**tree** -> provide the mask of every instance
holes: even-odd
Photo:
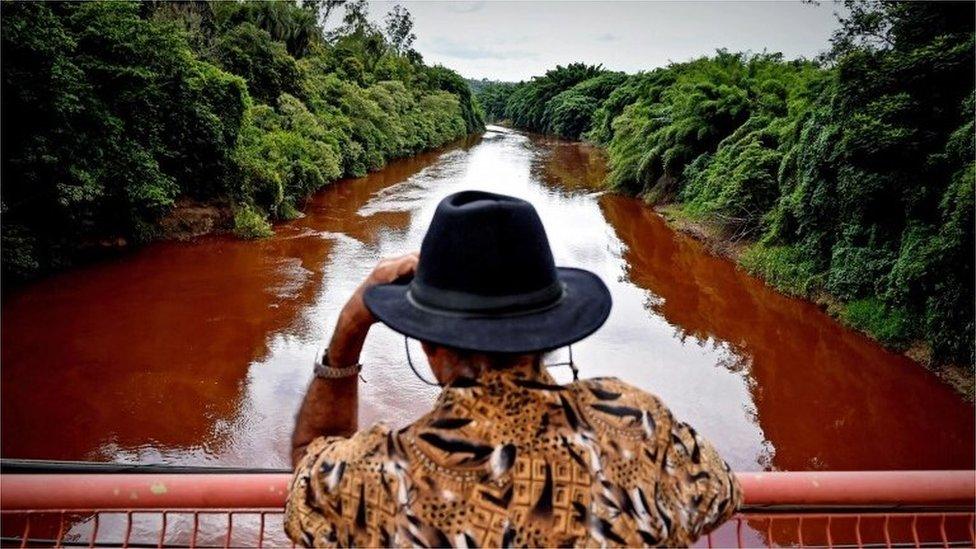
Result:
[[[232,180],[228,177],[248,97],[242,80],[194,57],[181,30],[169,23],[140,17],[140,5],[129,2],[94,2],[77,4],[12,4],[5,7],[2,21],[4,142],[2,201],[4,273],[23,278],[69,263],[82,253],[92,253],[104,239],[143,242],[153,238],[158,217],[169,210],[179,195],[207,198],[225,194]]]
[[[252,97],[265,104],[275,104],[281,93],[298,94],[300,86],[300,75],[294,58],[289,55],[282,43],[274,41],[269,33],[249,23],[242,23],[222,35],[215,43],[215,58],[222,68],[232,73],[242,76],[247,82]]]
[[[550,130],[550,122],[546,116],[546,107],[550,100],[560,93],[583,81],[599,75],[604,72],[602,66],[588,66],[582,63],[574,63],[564,67],[559,66],[546,72],[544,76],[534,78],[529,82],[520,86],[512,93],[506,106],[505,117],[509,119],[517,126],[526,128],[533,131],[545,132]]]
[[[327,28],[329,17],[335,9],[344,5],[348,0],[302,0],[302,7],[316,14],[317,23],[321,29]]]
[[[413,24],[412,17],[408,10],[399,5],[395,5],[393,9],[387,14],[385,21],[386,36],[392,46],[396,52],[402,54],[411,48],[411,47],[417,36],[412,32]]]
[[[425,68],[418,56],[398,55],[366,16],[364,1],[350,5],[345,22],[350,32],[328,47],[311,47],[321,36],[317,9],[330,10],[342,3],[250,2],[139,3],[134,1],[4,3],[1,24],[3,125],[0,248],[4,284],[34,277],[111,249],[146,242],[160,236],[160,220],[187,198],[231,208],[235,232],[251,238],[270,234],[269,219],[290,218],[309,194],[345,175],[363,175],[393,159],[445,144],[481,127],[478,110],[463,79],[448,68]]]
[[[249,5],[255,14],[256,18],[256,24],[269,32],[274,39],[285,43],[290,54],[296,57],[301,57],[308,53],[311,43],[321,36],[315,15],[306,10],[301,9],[290,2],[278,2],[258,2]]]
[[[375,27],[368,17],[368,0],[351,0],[341,4],[344,8],[344,13],[341,25],[329,34],[330,42],[342,36],[359,35],[367,35],[376,32]]]

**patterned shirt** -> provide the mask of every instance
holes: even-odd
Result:
[[[459,378],[442,391],[433,410],[408,427],[395,432],[381,423],[350,438],[322,437],[310,444],[293,477],[285,517],[286,532],[293,540],[307,546],[455,546],[459,547],[688,545],[729,518],[742,500],[740,489],[727,464],[691,426],[676,420],[659,399],[613,378],[594,378],[560,386],[539,366],[524,366],[510,369],[485,371],[478,379]]]

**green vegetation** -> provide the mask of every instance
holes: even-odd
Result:
[[[749,271],[767,281],[785,293],[796,296],[809,296],[818,286],[817,271],[810,260],[806,259],[796,247],[783,245],[779,246],[768,246],[760,243],[747,248],[738,260]]]
[[[478,81],[474,80],[468,80],[469,86],[473,92],[477,95],[478,101],[484,111],[486,119],[491,122],[502,122],[505,118],[505,110],[509,97],[515,89],[517,85],[513,83],[489,81],[485,80]]]
[[[293,218],[306,196],[343,176],[359,176],[382,167],[387,161],[442,145],[482,128],[483,116],[463,78],[447,68],[426,66],[411,46],[414,39],[410,14],[399,5],[389,13],[382,30],[366,18],[366,1],[310,0],[266,2],[152,2],[4,3],[2,23],[2,85],[3,107],[2,268],[7,284],[66,266],[97,251],[108,243],[144,243],[158,237],[158,221],[183,198],[230,207],[235,232],[250,239],[270,235],[270,221]],[[340,28],[325,34],[324,23],[342,7]]]
[[[909,315],[903,310],[885,303],[880,298],[872,297],[871,298],[859,299],[846,304],[840,314],[841,319],[849,325],[872,334],[879,340],[890,345],[898,345],[906,343],[911,331],[909,324]]]
[[[844,321],[898,348],[921,338],[929,344],[936,362],[974,363],[974,206],[974,101],[974,6],[970,3],[908,3],[848,0],[830,51],[817,61],[787,61],[777,54],[739,54],[727,52],[634,75],[622,75],[578,64],[558,68],[525,83],[484,85],[479,94],[488,119],[507,119],[516,127],[594,141],[607,148],[611,170],[608,183],[615,189],[642,196],[651,203],[675,203],[689,216],[720,226],[730,238],[746,238],[755,244],[740,258],[744,267],[791,294],[814,297],[828,293],[842,305],[833,307]]]

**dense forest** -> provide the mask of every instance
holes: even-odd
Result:
[[[270,234],[270,221],[293,218],[308,194],[344,176],[360,176],[392,160],[446,143],[483,128],[482,115],[465,80],[447,68],[426,65],[413,47],[411,14],[397,5],[380,25],[368,20],[366,0],[306,0],[298,2],[2,2],[2,107],[3,111],[2,264],[5,284],[63,267],[105,248],[144,243],[161,236],[160,221],[182,203],[217,205],[226,214],[227,225],[246,238]]]
[[[816,60],[785,61],[780,55],[720,52],[712,56],[631,75],[580,64],[561,66],[523,83],[483,85],[478,97],[489,120],[504,120],[518,128],[595,142],[607,148],[610,166],[609,185],[658,205],[669,204],[669,214],[717,228],[724,238],[748,244],[738,257],[743,266],[784,291],[820,301],[844,321],[899,349],[925,341],[917,357],[935,363],[974,364],[974,45],[974,3],[887,2],[847,0],[829,51]]]

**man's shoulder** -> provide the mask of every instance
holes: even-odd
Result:
[[[612,406],[628,406],[655,413],[663,413],[670,414],[668,408],[658,396],[629,384],[616,377],[597,377],[593,378],[582,379],[572,384],[576,389],[578,397],[583,401],[592,404],[600,404]]]
[[[671,427],[673,420],[672,413],[658,396],[635,387],[615,377],[600,377],[581,380],[572,384],[581,410],[593,426],[602,431],[608,430],[625,435],[629,433],[637,437],[656,439],[656,434]]]
[[[380,423],[357,432],[350,437],[320,437],[309,444],[306,455],[296,468],[286,506],[285,527],[290,538],[307,546],[357,545],[366,546],[388,545],[387,540],[375,536],[387,530],[376,527],[377,521],[393,512],[393,496],[396,479],[387,480],[382,473],[389,452],[388,445],[393,433],[387,425]],[[367,505],[376,511],[375,516],[366,514]],[[351,508],[357,510],[351,520],[347,511]],[[363,525],[374,526],[367,529]]]
[[[327,460],[331,462],[341,462],[349,464],[374,458],[382,458],[386,452],[386,443],[392,432],[390,427],[384,423],[377,423],[368,428],[358,431],[348,438],[339,436],[321,437],[309,444],[306,455],[316,461]]]

